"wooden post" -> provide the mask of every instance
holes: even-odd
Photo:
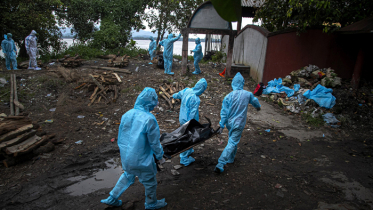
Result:
[[[16,76],[14,73],[13,78],[13,83],[14,99],[14,104],[16,104],[16,102],[18,103],[17,87],[16,80]],[[20,111],[19,108],[19,106],[15,105],[15,111],[15,115],[18,116]]]
[[[242,18],[241,16],[241,18],[237,23],[237,32],[239,32],[241,30]]]
[[[14,91],[13,78],[13,74],[11,74],[10,77],[10,84],[11,88],[10,93],[10,115],[13,116],[14,116]]]
[[[189,33],[186,29],[183,34],[183,38],[182,53],[182,74],[186,74],[188,58],[188,41]]]
[[[228,77],[228,78],[232,77],[231,74],[231,69],[233,53],[234,39],[235,33],[231,32],[233,33],[230,33],[229,38],[228,49],[227,53],[226,70],[226,74]]]
[[[362,48],[360,48],[356,61],[353,74],[352,77],[351,84],[353,88],[354,89],[358,89],[361,75],[362,69],[364,58],[364,53]]]

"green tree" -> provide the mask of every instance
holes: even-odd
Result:
[[[291,28],[296,28],[299,32],[304,31],[309,27],[322,26],[324,31],[327,32],[339,27],[343,27],[373,15],[373,0],[283,0],[266,0],[265,4],[257,10],[254,20],[255,21],[261,20],[262,26],[273,32],[276,31]]]
[[[178,1],[174,0],[156,0],[149,3],[148,7],[150,10],[145,16],[144,14],[143,20],[147,21],[149,28],[151,28],[153,33],[156,32],[158,33],[157,44],[163,39],[165,33],[168,32],[169,34],[179,32],[181,29],[186,27],[189,20],[194,11],[204,0],[182,0]]]
[[[24,40],[30,33],[33,30],[37,31],[38,35],[38,42],[40,45],[40,54],[48,52],[52,50],[59,52],[61,49],[60,31],[56,24],[57,22],[52,12],[62,4],[60,0],[37,0],[33,1],[15,0],[2,0],[0,7],[0,29],[1,37],[7,33],[12,33],[14,41],[20,46],[20,57],[27,57]]]
[[[137,30],[146,28],[142,24],[141,17],[149,0],[62,0],[64,4],[63,9],[58,12],[59,19],[64,25],[73,27],[73,29],[77,34],[76,38],[83,42],[90,40],[92,46],[101,49],[112,49],[118,47],[124,47],[130,38],[132,28]],[[98,25],[100,25],[99,31],[98,29]]]

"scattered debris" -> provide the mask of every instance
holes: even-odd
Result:
[[[78,141],[74,143],[79,145],[83,143],[83,140],[78,140],[80,141]]]

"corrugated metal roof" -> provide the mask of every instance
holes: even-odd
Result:
[[[241,6],[244,7],[260,7],[264,4],[265,0],[241,0]]]
[[[345,27],[341,28],[338,32],[340,33],[351,34],[372,33],[373,35],[373,15],[372,17],[366,18],[362,20]]]

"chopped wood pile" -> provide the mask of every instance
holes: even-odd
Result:
[[[54,135],[36,135],[42,132],[38,132],[39,125],[31,121],[31,119],[25,116],[9,116],[7,117],[0,118],[0,154],[4,157],[3,164],[7,167],[17,164],[19,162],[31,159],[33,155],[37,154],[46,153],[52,151],[56,142],[49,142],[50,139],[54,137]]]
[[[104,103],[116,102],[116,100],[118,97],[118,93],[120,89],[120,85],[122,82],[120,76],[112,71],[108,71],[106,72],[102,72],[88,75],[89,77],[83,83],[78,86],[74,88],[76,89],[80,89],[86,86],[89,90],[93,90],[93,94],[90,97],[91,102],[87,105],[90,106],[95,103],[99,103],[105,101]]]
[[[107,66],[110,67],[118,67],[120,68],[127,67],[129,63],[129,58],[131,57],[126,55],[122,56],[120,56],[119,54],[114,57],[108,60],[108,62]]]
[[[73,57],[70,57],[70,55],[65,55],[64,58],[60,59],[57,60],[62,63],[60,64],[65,67],[78,67],[82,65],[82,61],[84,61],[84,59],[80,59],[80,57],[78,54]]]
[[[180,100],[178,99],[174,99],[170,100],[170,98],[173,94],[178,92],[184,89],[185,87],[186,86],[182,83],[181,82],[177,82],[170,84],[164,83],[164,85],[159,87],[159,96],[166,100],[166,101],[172,110],[176,102],[178,102],[179,104]]]

